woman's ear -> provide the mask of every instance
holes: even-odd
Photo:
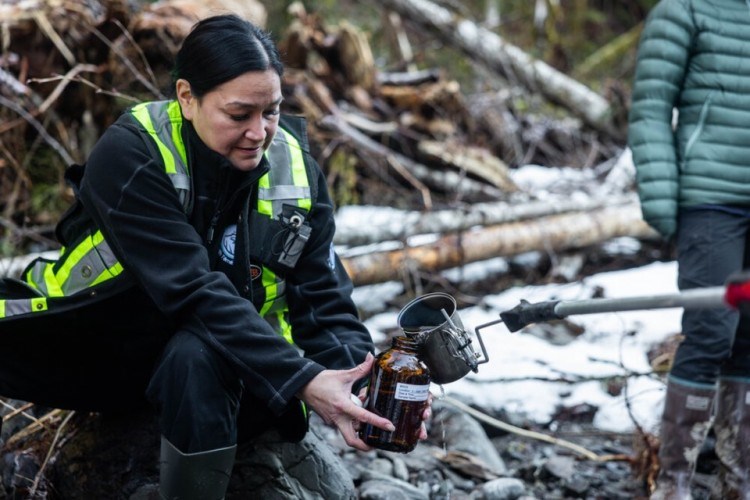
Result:
[[[190,121],[194,113],[194,108],[197,103],[196,99],[192,93],[190,83],[184,79],[178,79],[175,84],[176,92],[176,96],[181,108],[183,116]]]

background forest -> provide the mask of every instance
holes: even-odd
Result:
[[[625,123],[637,41],[643,19],[656,0],[525,0],[439,1],[435,7],[479,29],[478,47],[485,45],[489,35],[583,85],[606,108],[607,126],[581,118],[581,107],[592,107],[586,102],[561,106],[554,96],[518,72],[518,67],[466,48],[413,13],[413,2],[390,1],[375,3],[355,0],[292,2],[187,1],[155,2],[119,0],[60,0],[32,1],[2,0],[0,14],[0,257],[55,247],[52,226],[72,198],[62,178],[67,164],[84,161],[94,142],[122,109],[140,100],[160,98],[168,93],[171,56],[194,19],[213,10],[238,8],[270,29],[285,51],[289,69],[286,81],[288,111],[307,115],[317,156],[328,177],[338,205],[379,204],[422,210],[451,207],[457,203],[506,198],[510,190],[499,181],[497,170],[527,164],[592,168],[614,158],[624,147]],[[461,194],[436,184],[426,175],[406,172],[386,155],[359,155],[357,145],[341,139],[342,129],[325,118],[340,111],[361,118],[358,130],[383,146],[435,171],[450,169],[496,189],[479,188],[484,195]],[[495,160],[494,175],[479,174],[427,146],[456,144],[453,158],[479,154],[485,166]]]

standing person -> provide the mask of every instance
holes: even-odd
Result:
[[[232,14],[200,20],[186,38],[175,59],[173,100],[142,103],[126,111],[101,137],[84,166],[74,166],[66,173],[78,200],[56,228],[63,247],[59,260],[32,262],[20,281],[5,280],[0,291],[0,395],[56,407],[100,411],[120,410],[147,398],[158,411],[161,433],[160,495],[167,499],[216,499],[224,496],[238,443],[274,430],[286,441],[301,441],[308,430],[308,409],[337,427],[347,444],[362,451],[370,449],[355,433],[360,422],[393,431],[393,424],[355,404],[350,397],[371,369],[373,345],[350,297],[352,286],[333,248],[334,208],[321,170],[311,156],[302,119],[280,115],[282,62],[268,33]],[[351,491],[325,491],[328,498],[349,497]]]
[[[649,14],[640,41],[629,122],[629,143],[637,170],[638,187],[644,219],[667,239],[675,238],[678,257],[678,287],[682,289],[723,285],[730,274],[750,266],[748,239],[750,224],[750,3],[745,0],[661,0]],[[653,498],[690,498],[690,485],[700,448],[715,415],[716,451],[722,463],[717,493],[722,498],[750,498],[750,322],[728,309],[684,311],[682,322],[684,338],[678,349],[669,375],[661,429],[660,472]]]

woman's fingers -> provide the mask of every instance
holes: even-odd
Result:
[[[363,378],[369,376],[375,358],[372,354],[368,352],[364,361],[360,364],[351,369],[345,371],[351,378],[351,384],[355,383],[354,382]]]
[[[362,423],[370,424],[376,427],[389,432],[393,432],[395,428],[394,424],[387,419],[379,416],[363,408],[358,407],[352,403],[352,408],[350,412],[347,412],[352,419]]]

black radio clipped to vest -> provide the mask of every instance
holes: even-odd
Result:
[[[282,212],[279,216],[279,220],[284,227],[286,236],[283,239],[283,245],[280,253],[278,257],[278,263],[291,268],[295,266],[311,234],[311,227],[307,221],[307,211],[288,205],[284,205]]]
[[[312,229],[308,220],[309,215],[307,210],[293,205],[284,204],[279,214],[274,218],[262,215],[256,210],[252,210],[250,214],[250,228],[251,233],[247,239],[248,247],[248,256],[251,262],[267,266],[275,272],[283,274],[295,267],[312,233]]]

